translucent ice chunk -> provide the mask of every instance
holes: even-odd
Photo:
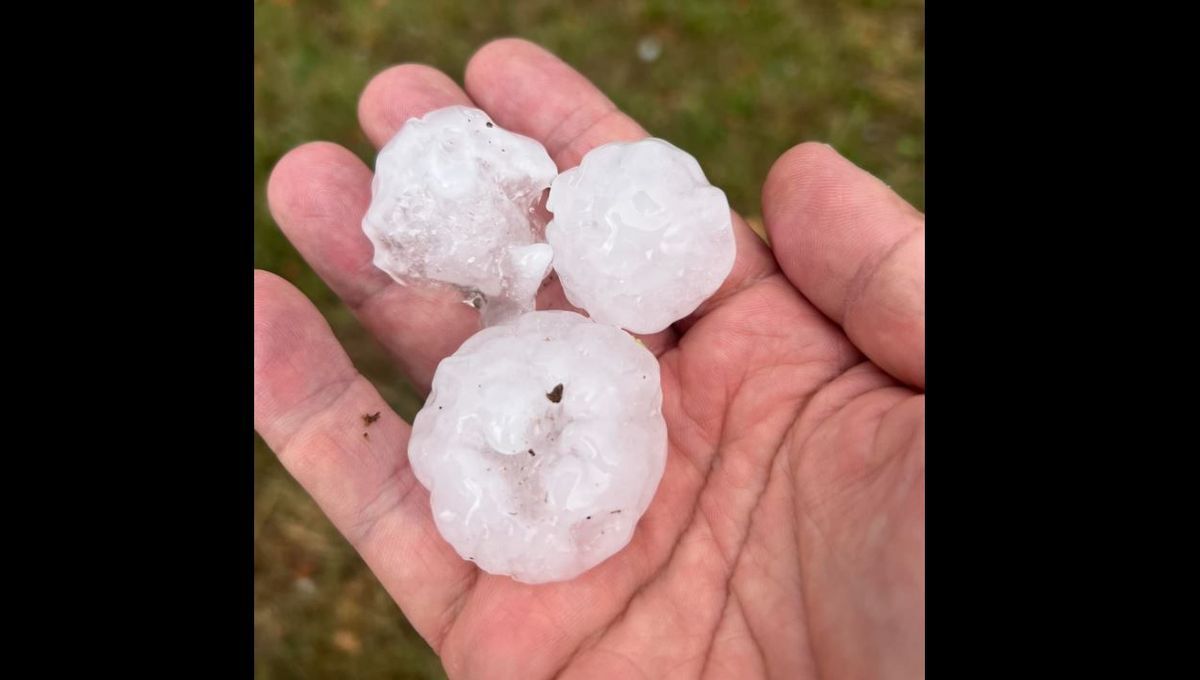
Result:
[[[432,512],[439,531],[460,555],[492,574],[505,574],[529,584],[571,579],[614,555],[630,541],[634,528],[652,499],[664,471],[667,445],[658,362],[652,354],[625,332],[564,310],[525,313],[514,321],[486,328],[468,339],[455,354],[439,363],[428,399],[414,421],[408,452],[414,476],[431,491]]]
[[[661,139],[647,140],[606,144],[587,153],[578,167],[565,171],[553,181],[547,205],[554,218],[546,228],[546,239],[554,250],[554,266],[569,302],[586,310],[592,319],[640,333],[657,332],[691,313],[718,289],[731,270],[736,252],[729,206],[724,192],[709,184],[695,158]]]
[[[534,297],[551,264],[551,249],[544,242],[535,207],[557,172],[556,166],[539,142],[500,128],[481,110],[454,105],[408,120],[377,156],[371,204],[363,220],[363,230],[375,246],[375,264],[403,284],[429,280],[462,288],[466,298],[482,303],[485,323],[498,322],[534,308]]]

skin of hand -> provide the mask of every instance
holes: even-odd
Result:
[[[432,521],[428,493],[413,477],[405,454],[410,428],[355,369],[317,309],[283,278],[255,272],[255,421],[257,431],[362,557],[454,678],[916,678],[924,676],[924,382],[924,215],[826,145],[806,143],[785,152],[771,168],[761,196],[770,248],[735,214],[738,260],[723,287],[693,315],[643,341],[659,356],[669,437],[668,463],[659,490],[626,549],[572,582],[532,586],[480,572],[441,539]],[[309,143],[288,153],[274,169],[267,188],[271,212],[294,246],[425,391],[437,364],[477,328],[477,314],[450,292],[397,284],[372,264],[372,249],[359,224],[370,201],[371,170],[348,150],[330,143]],[[561,170],[576,166],[585,152],[605,142],[643,138],[647,133],[569,65],[530,42],[508,38],[484,45],[467,64],[464,90],[443,73],[423,65],[398,65],[378,75],[364,89],[358,112],[362,128],[381,147],[407,119],[453,103],[482,107],[499,125],[543,142]],[[539,297],[539,307],[568,307],[556,282]],[[361,414],[383,412],[367,440],[361,436]]]

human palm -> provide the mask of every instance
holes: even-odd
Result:
[[[670,453],[660,488],[627,548],[573,581],[532,586],[484,573],[455,554],[434,529],[428,496],[407,467],[408,426],[355,370],[316,309],[294,287],[269,273],[255,272],[255,420],[260,434],[356,549],[455,678],[920,677],[924,672],[924,217],[885,187],[823,145],[805,144],[788,151],[772,168],[762,195],[770,249],[736,216],[738,258],[723,287],[693,315],[661,333],[641,338],[660,358]],[[436,365],[478,327],[477,314],[446,291],[397,284],[372,266],[371,246],[358,225],[370,199],[370,170],[346,149],[317,142],[291,151],[273,171],[268,190],[272,213],[299,251],[394,355],[419,387],[427,389]],[[419,65],[396,66],[373,79],[360,99],[359,120],[376,146],[384,144],[407,118],[450,104],[478,105],[502,126],[542,141],[561,169],[575,166],[587,149],[647,134],[569,66],[529,42],[503,39],[481,48],[467,67],[465,92],[441,72]],[[560,287],[551,284],[539,297],[540,306],[566,306]],[[364,437],[361,416],[383,412]]]

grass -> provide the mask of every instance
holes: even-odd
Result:
[[[470,53],[491,38],[515,34],[541,43],[587,75],[647,129],[696,155],[713,183],[725,189],[733,206],[748,217],[760,214],[759,189],[772,160],[795,143],[808,140],[827,141],[851,160],[883,179],[918,208],[924,210],[924,46],[922,0],[783,1],[769,0],[666,2],[523,0],[505,3],[401,1],[257,0],[255,6],[255,264],[291,280],[318,305],[358,366],[402,416],[411,419],[422,400],[281,235],[267,211],[263,188],[273,165],[289,148],[320,138],[340,143],[371,164],[374,152],[356,123],[356,101],[371,75],[394,63],[413,61],[435,65],[459,81]],[[255,664],[258,678],[444,678],[437,660],[363,564],[257,437],[255,443]],[[650,63],[638,59],[638,43],[647,38],[658,41],[662,53]]]

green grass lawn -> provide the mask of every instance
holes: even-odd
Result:
[[[725,189],[734,208],[752,218],[760,214],[759,189],[772,160],[798,141],[827,141],[853,161],[883,179],[918,208],[924,210],[924,3],[919,0],[862,0],[808,2],[769,0],[666,2],[579,2],[524,0],[503,3],[403,1],[257,0],[255,4],[255,265],[290,279],[318,305],[362,372],[375,381],[383,396],[408,420],[420,406],[420,398],[281,235],[267,210],[263,187],[273,165],[290,148],[317,138],[341,143],[372,164],[373,151],[357,125],[356,101],[371,75],[397,62],[434,64],[460,82],[467,59],[478,46],[495,37],[517,35],[539,42],[582,71],[649,131],[695,154],[713,183]],[[261,442],[255,441],[255,651],[258,678],[443,678],[437,660],[363,564]],[[656,60],[642,61],[637,47],[642,40],[660,45]]]

